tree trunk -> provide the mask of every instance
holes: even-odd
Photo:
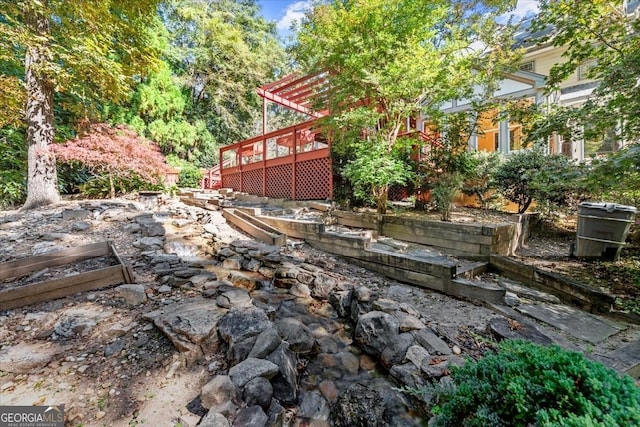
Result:
[[[27,94],[26,112],[27,130],[28,158],[27,199],[22,209],[30,209],[58,202],[60,198],[57,187],[57,179],[55,158],[48,145],[54,142],[53,109],[53,84],[44,68],[51,59],[49,53],[46,39],[49,35],[49,25],[48,18],[32,4],[28,4],[26,12],[26,24],[33,33],[46,41],[33,40],[31,45],[27,46],[25,60],[25,67]]]
[[[382,186],[375,191],[376,198],[377,204],[377,214],[386,214],[387,210],[388,192],[388,186]]]
[[[109,172],[109,176],[110,194],[110,198],[113,199],[114,199],[116,195],[113,177],[113,173],[111,172]]]

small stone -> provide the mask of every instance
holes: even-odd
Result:
[[[358,302],[370,302],[373,296],[373,292],[368,288],[364,286],[361,286],[356,289],[355,288],[354,296]]]
[[[91,228],[91,224],[87,222],[83,221],[77,221],[79,222],[74,222],[71,226],[71,230],[73,231],[82,232],[80,231],[85,231]]]
[[[455,345],[452,348],[452,353],[456,355],[458,355],[462,352],[459,346]]]
[[[97,420],[99,420],[105,417],[106,413],[107,412],[101,411],[97,411],[95,414],[96,421]]]
[[[373,358],[366,354],[364,354],[360,356],[360,367],[362,370],[369,371],[374,370],[376,367],[376,362]]]
[[[116,291],[118,297],[125,301],[129,306],[136,306],[146,302],[147,298],[144,285],[138,284],[127,284],[116,287]]]
[[[324,380],[319,385],[319,389],[323,395],[329,402],[334,403],[338,396],[338,391],[336,386],[334,382],[329,380]]]
[[[263,377],[257,377],[248,382],[244,387],[243,398],[247,406],[251,406],[258,405],[266,412],[270,406],[273,394],[273,388],[269,380]]]
[[[163,285],[158,288],[158,292],[162,294],[166,293],[170,293],[172,290],[173,289],[169,286],[167,285]]]
[[[125,340],[121,339],[117,339],[116,341],[106,346],[104,352],[105,357],[109,357],[115,354],[117,354],[121,352],[124,348],[126,343]]]
[[[429,352],[421,346],[415,345],[410,347],[407,351],[405,358],[406,359],[413,363],[416,367],[420,368],[425,358],[430,357]]]
[[[506,291],[504,298],[505,304],[510,307],[514,307],[519,306],[521,302],[519,297],[515,293],[508,291]]]

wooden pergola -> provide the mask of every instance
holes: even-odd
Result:
[[[261,135],[224,147],[220,149],[220,186],[238,191],[263,196],[298,200],[321,199],[331,199],[333,191],[332,171],[330,157],[330,142],[319,132],[316,121],[329,113],[326,109],[318,110],[317,105],[323,101],[327,91],[327,80],[324,74],[304,75],[295,73],[256,89],[263,102]],[[268,102],[273,102],[291,110],[308,116],[309,120],[290,127],[268,132],[267,109]]]

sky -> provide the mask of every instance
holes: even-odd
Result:
[[[292,23],[296,20],[300,20],[304,15],[305,10],[311,6],[311,1],[307,0],[257,0],[261,6],[263,15],[267,20],[276,22],[277,28],[280,35],[284,38],[291,35],[290,28]],[[538,0],[518,0],[516,8],[511,14],[518,18],[521,18],[529,14],[538,12]]]

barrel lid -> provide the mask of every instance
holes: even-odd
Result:
[[[604,210],[608,212],[615,212],[613,211],[632,213],[634,214],[637,213],[637,208],[632,206],[623,205],[614,203],[600,202],[583,202],[578,206],[585,208],[595,209],[599,209]]]

